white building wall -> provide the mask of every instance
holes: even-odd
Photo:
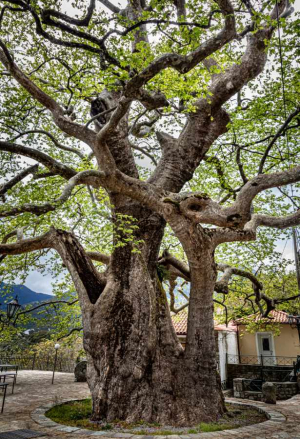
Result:
[[[218,331],[218,337],[219,359],[219,369],[220,373],[221,381],[225,381],[227,379],[226,370],[226,353],[229,355],[238,355],[238,351],[237,336],[236,332],[222,331]]]

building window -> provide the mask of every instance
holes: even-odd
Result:
[[[262,338],[262,347],[263,351],[270,351],[270,349],[269,338]]]

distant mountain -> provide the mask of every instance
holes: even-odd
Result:
[[[26,305],[31,303],[42,302],[52,300],[54,296],[46,294],[34,292],[34,291],[23,285],[8,285],[0,281],[0,298],[1,308],[3,309],[8,302],[17,295],[20,305]]]

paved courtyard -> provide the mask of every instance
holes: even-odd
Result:
[[[96,433],[79,430],[71,433],[59,431],[54,424],[47,426],[37,422],[39,418],[38,413],[44,413],[39,407],[60,402],[67,399],[81,399],[87,397],[89,393],[86,383],[75,383],[73,374],[56,373],[54,385],[51,385],[52,372],[33,371],[21,371],[18,375],[18,380],[13,396],[9,391],[7,396],[4,414],[0,415],[0,432],[11,431],[21,429],[28,429],[39,431],[48,436],[40,436],[40,439],[47,437],[56,439],[91,439],[108,433]],[[185,435],[184,439],[236,438],[261,439],[265,438],[300,439],[300,394],[289,400],[280,402],[275,406],[268,406],[263,403],[254,403],[259,406],[273,412],[273,419],[257,425],[245,427],[241,429],[212,433],[206,433],[198,435]],[[133,439],[181,439],[176,435],[166,437],[162,436],[133,436]],[[120,437],[120,435],[110,433],[110,437]],[[283,418],[282,414],[287,419],[282,422]]]

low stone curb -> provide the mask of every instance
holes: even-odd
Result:
[[[74,437],[82,435],[97,436],[105,438],[114,438],[127,439],[129,438],[138,439],[207,439],[218,438],[228,436],[229,432],[233,436],[248,433],[255,430],[258,426],[260,433],[264,429],[286,421],[286,417],[272,407],[262,406],[260,402],[252,401],[246,403],[229,399],[224,400],[233,405],[247,407],[254,407],[261,413],[265,414],[268,420],[261,423],[247,426],[236,429],[225,430],[211,433],[188,434],[182,435],[170,435],[166,436],[160,435],[136,435],[128,433],[109,433],[105,431],[101,431],[95,432],[77,427],[66,426],[55,422],[46,417],[45,413],[54,406],[63,404],[72,401],[76,401],[73,399],[62,399],[59,404],[55,402],[44,405],[34,410],[31,414],[31,418],[42,427],[66,433],[74,433]]]

